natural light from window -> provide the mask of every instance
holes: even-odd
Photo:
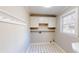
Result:
[[[77,21],[76,12],[72,12],[67,14],[63,16],[62,17],[62,32],[70,34],[76,34],[77,28]]]

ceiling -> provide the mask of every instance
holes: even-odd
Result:
[[[49,7],[37,6],[30,6],[29,9],[31,14],[41,14],[54,15],[58,15],[65,11],[67,9],[72,7],[68,6],[55,6]]]

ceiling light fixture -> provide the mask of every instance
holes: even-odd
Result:
[[[46,6],[42,6],[47,8],[51,7],[53,7],[48,5]]]

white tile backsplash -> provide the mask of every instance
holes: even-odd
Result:
[[[40,43],[45,42],[43,43],[53,41],[55,36],[54,37],[54,32],[40,32],[42,33],[36,32],[31,32],[31,43],[38,43],[42,42]]]

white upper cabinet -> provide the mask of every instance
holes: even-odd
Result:
[[[40,20],[35,17],[31,17],[30,22],[31,27],[38,27],[38,21],[38,20]]]
[[[48,24],[48,27],[56,27],[56,17],[47,17],[35,16],[31,16],[30,23],[31,23],[31,27],[39,27],[39,24]]]
[[[48,21],[47,17],[39,17],[39,23],[48,23]]]
[[[56,27],[56,17],[52,17],[47,20],[49,20],[48,25],[48,27]]]

